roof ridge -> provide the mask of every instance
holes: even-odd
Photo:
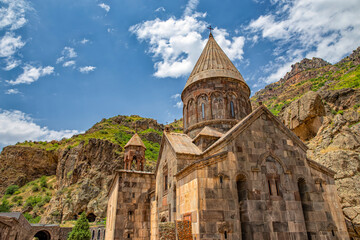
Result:
[[[220,138],[202,153],[206,153],[217,146],[222,142],[226,140],[231,134],[235,132],[240,128],[246,128],[251,122],[252,117],[254,122],[259,116],[261,116],[261,112],[266,113],[268,116],[279,124],[280,129],[284,130],[285,133],[297,143],[299,144],[300,148],[302,148],[305,152],[308,148],[304,142],[303,142],[288,128],[274,115],[263,105],[261,105],[253,111],[240,121],[228,131]]]

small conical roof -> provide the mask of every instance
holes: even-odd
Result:
[[[245,82],[242,76],[231,61],[217,43],[214,38],[212,34],[210,33],[208,41],[200,56],[187,81],[185,88],[186,88],[197,81],[207,78],[216,77],[227,77],[241,81],[245,83]]]
[[[137,133],[136,132],[133,136],[125,146],[125,148],[129,146],[140,146],[146,149],[145,145],[144,144],[141,139]]]

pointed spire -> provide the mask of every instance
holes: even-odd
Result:
[[[228,77],[245,83],[246,84],[242,76],[231,61],[217,43],[214,38],[210,30],[209,39],[190,75],[185,86],[185,88],[198,81],[206,78],[217,77]]]
[[[125,146],[126,149],[129,146],[140,146],[146,149],[145,145],[144,144],[141,139],[137,133],[136,132],[133,136]]]

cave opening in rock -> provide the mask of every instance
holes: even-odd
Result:
[[[96,215],[92,213],[89,213],[87,216],[88,221],[91,222],[95,222],[96,218]]]

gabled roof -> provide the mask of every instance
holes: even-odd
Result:
[[[145,145],[144,144],[141,139],[137,133],[136,132],[133,136],[125,146],[125,148],[129,146],[140,146],[146,149]]]
[[[246,117],[244,118],[232,128],[227,132],[218,140],[207,149],[203,152],[205,153],[211,151],[211,150],[225,141],[229,139],[231,139],[232,135],[236,132],[241,132],[245,130],[257,119],[263,114],[266,114],[269,118],[271,120],[276,124],[278,128],[296,143],[305,151],[307,151],[308,147],[289,129],[275,116],[263,105],[261,105]]]
[[[233,79],[238,80],[246,84],[241,74],[220,47],[215,40],[212,34],[210,33],[208,41],[199,58],[188,79],[184,89],[197,81],[207,78],[216,77],[228,77]]]
[[[208,136],[217,138],[221,138],[223,135],[222,133],[210,127],[206,126],[198,133],[198,134],[193,140],[193,142],[197,140],[196,139],[200,137],[201,136]]]
[[[166,138],[169,140],[170,144],[176,153],[183,154],[189,154],[198,155],[202,153],[202,151],[193,143],[191,138],[188,135],[180,133],[174,133],[170,132],[165,134]]]
[[[198,156],[202,154],[202,151],[193,143],[191,138],[187,135],[186,134],[169,132],[164,131],[164,132],[160,146],[160,149],[155,170],[155,175],[156,175],[163,151],[164,147],[166,143],[167,142],[176,154],[186,154]]]

